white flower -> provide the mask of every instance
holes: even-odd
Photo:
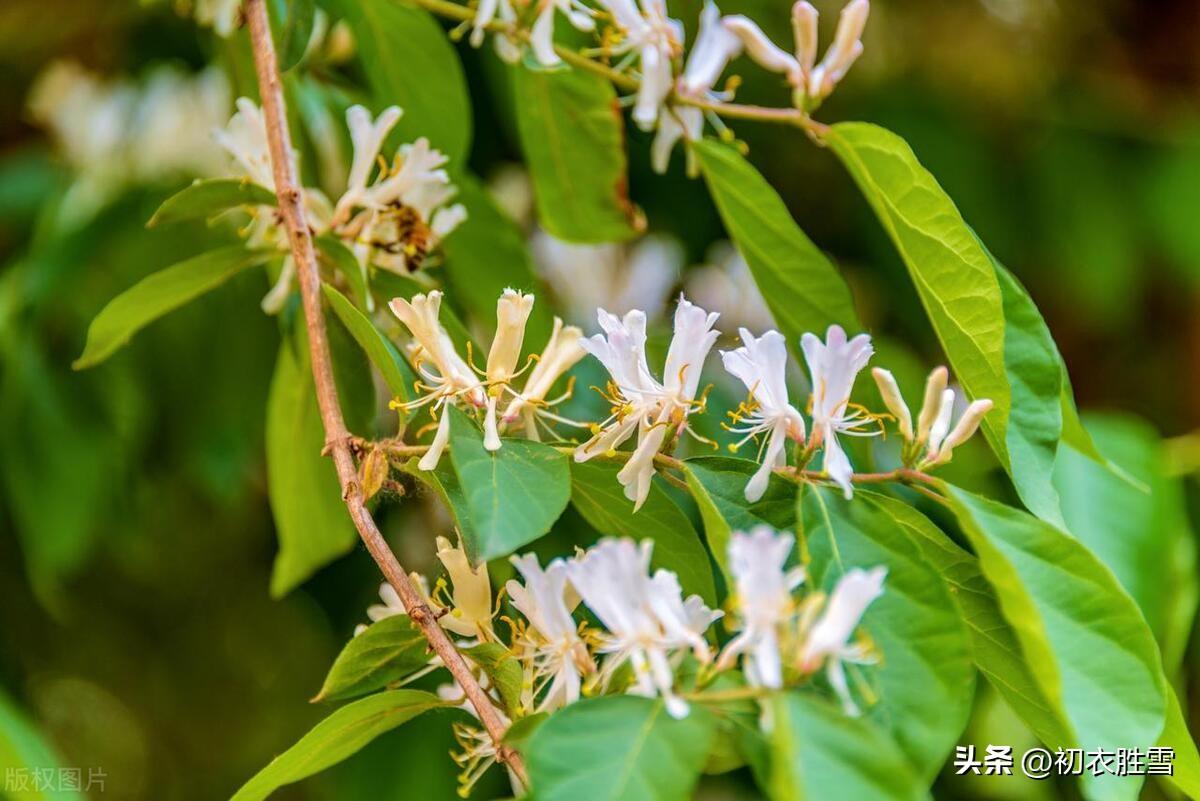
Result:
[[[865,431],[863,427],[874,419],[865,411],[850,404],[850,395],[857,375],[865,367],[873,352],[869,335],[861,334],[849,340],[840,325],[829,326],[824,344],[814,333],[804,333],[801,344],[810,373],[813,392],[813,443],[824,446],[824,471],[842,487],[846,499],[852,496],[851,476],[853,471],[848,459],[837,440],[837,434],[868,435],[878,433]]]
[[[797,71],[797,63],[795,58],[774,44],[754,21],[743,15],[735,15],[724,18],[723,24],[728,30],[739,38],[744,46],[748,55],[758,64],[769,71],[791,75]]]
[[[806,436],[804,418],[789,402],[786,381],[787,354],[785,337],[777,331],[769,331],[757,340],[749,330],[742,328],[739,332],[744,345],[732,351],[722,351],[721,355],[726,370],[741,380],[750,392],[752,403],[739,408],[732,416],[741,426],[730,430],[744,435],[743,442],[759,434],[767,434],[760,453],[761,466],[745,487],[745,498],[753,503],[761,499],[767,487],[772,469],[785,466],[787,461],[785,447],[788,440],[803,442]]]
[[[380,585],[378,593],[381,603],[370,605],[366,611],[366,615],[372,623],[396,616],[406,616],[407,612],[397,591],[389,582],[384,582]],[[429,590],[428,583],[424,577],[414,572],[409,574],[409,578],[418,594],[428,605],[432,606]],[[353,633],[356,637],[369,627],[364,624],[359,624]]]
[[[719,669],[730,666],[739,654],[745,654],[744,672],[751,686],[778,688],[784,686],[780,637],[785,634],[797,608],[791,593],[805,580],[805,570],[800,567],[786,569],[786,563],[794,542],[793,535],[775,532],[767,526],[757,526],[749,533],[735,532],[728,546],[729,568],[735,579],[735,600],[737,612],[737,635],[726,645],[718,664]]]
[[[681,50],[684,33],[682,23],[668,16],[665,0],[641,0],[640,10],[633,0],[599,0],[600,4],[611,13],[617,26],[624,32],[625,38],[615,50],[614,55],[634,51],[640,55],[641,79],[632,115],[637,126],[646,131],[653,129],[658,120],[660,110],[671,91],[673,81],[672,60]]]
[[[833,42],[819,64],[814,65],[818,45],[817,28],[818,11],[809,3],[801,0],[793,6],[793,28],[795,36],[797,69],[789,75],[789,80],[796,89],[798,106],[813,109],[831,93],[863,51],[861,39],[869,13],[869,0],[852,0],[842,10]]]
[[[530,33],[530,45],[538,62],[544,66],[554,66],[560,63],[561,59],[555,51],[553,38],[555,10],[561,11],[565,15],[572,26],[581,31],[589,32],[595,29],[595,23],[587,6],[577,0],[542,0],[541,7]]]
[[[514,580],[507,582],[506,588],[513,606],[528,620],[531,631],[523,641],[529,652],[526,659],[532,676],[529,684],[530,702],[535,701],[540,694],[541,700],[528,705],[536,711],[553,711],[580,699],[582,675],[594,671],[595,667],[579,634],[571,612],[579,601],[567,582],[567,565],[561,560],[554,560],[543,571],[535,555],[528,554],[520,557],[514,555],[511,560],[523,577],[524,585]]]
[[[501,447],[497,419],[497,406],[499,397],[515,374],[523,343],[525,329],[535,297],[506,287],[497,303],[497,330],[492,342],[487,361],[486,375],[489,386],[484,431],[484,445],[487,450],[496,451]]]
[[[347,219],[353,207],[368,205],[368,183],[372,172],[376,167],[382,147],[389,133],[403,115],[402,110],[396,106],[391,106],[383,110],[377,118],[372,120],[369,110],[360,105],[354,105],[346,110],[346,120],[351,139],[353,151],[351,167],[347,180],[347,189],[337,203],[334,218]]]
[[[931,372],[926,384],[924,401],[918,418],[917,431],[913,430],[911,414],[891,373],[877,368],[872,371],[885,404],[890,412],[897,418],[899,431],[906,444],[904,460],[907,465],[913,463],[925,448],[925,453],[918,463],[919,468],[933,467],[950,461],[954,449],[972,436],[977,430],[987,412],[994,406],[990,399],[976,400],[968,405],[951,431],[951,425],[956,399],[955,391],[947,387],[948,372],[943,365]]]
[[[868,647],[849,642],[868,606],[882,594],[887,571],[885,567],[879,566],[870,570],[850,569],[839,579],[820,616],[809,631],[799,657],[799,669],[805,673],[811,673],[825,663],[828,678],[848,714],[857,715],[858,711],[851,698],[842,662],[867,663],[874,661]]]
[[[196,0],[194,14],[197,22],[204,26],[210,27],[221,37],[229,37],[239,24],[242,0]]]
[[[674,693],[674,660],[683,649],[691,649],[702,662],[711,657],[702,634],[722,613],[708,609],[696,595],[683,601],[677,578],[669,572],[660,570],[651,579],[649,571],[653,543],[648,540],[638,546],[630,539],[603,539],[595,546],[567,563],[568,576],[585,603],[607,629],[601,640],[600,652],[608,654],[597,680],[604,688],[623,664],[630,663],[634,672],[633,693],[649,697],[663,696],[668,713],[677,718],[686,716],[689,704]]]
[[[515,395],[503,413],[502,422],[507,425],[515,423],[519,419],[523,419],[527,436],[531,439],[539,439],[536,423],[536,415],[542,415],[562,423],[563,419],[548,412],[546,408],[552,406],[569,395],[557,400],[547,400],[547,396],[558,379],[583,358],[585,352],[580,342],[583,333],[576,326],[564,326],[561,318],[555,317],[551,335],[525,382],[523,389]]]
[[[671,153],[681,138],[687,141],[697,141],[703,135],[703,110],[694,106],[673,105],[664,107],[659,117],[656,134],[651,146],[651,165],[653,170],[660,174],[665,174],[669,166]],[[688,153],[687,171],[689,176],[694,175],[696,169],[690,149]]]
[[[649,372],[645,357],[646,315],[638,310],[630,311],[623,320],[601,309],[597,312],[603,333],[582,341],[583,348],[600,360],[611,375],[615,406],[613,415],[601,425],[591,439],[575,451],[575,459],[580,462],[613,451],[637,430],[639,443],[618,474],[618,479],[637,510],[648,496],[654,472],[653,459],[664,443],[669,430],[685,431],[687,417],[693,409],[704,360],[719,334],[713,327],[719,315],[699,308],[681,296],[676,309],[674,332],[668,352],[662,384]]]
[[[436,434],[430,447],[417,465],[422,470],[434,470],[449,439],[449,416],[442,406],[461,397],[479,408],[487,404],[482,384],[471,368],[456,351],[448,334],[440,324],[439,315],[442,293],[435,290],[425,294],[415,295],[411,300],[393,299],[389,306],[411,334],[417,349],[416,369],[425,382],[420,387],[427,391],[425,396],[409,404],[406,408],[415,408],[430,403],[442,410]],[[425,364],[431,364],[435,372],[426,369]]]
[[[219,145],[233,157],[245,177],[265,188],[274,191],[275,187],[263,111],[251,100],[242,96],[236,103],[238,110],[229,121],[225,128],[214,130],[213,135]]]
[[[678,240],[664,235],[652,235],[641,238],[634,244],[612,244],[591,245],[567,243],[539,231],[532,239],[531,248],[540,272],[567,311],[566,318],[577,325],[592,320],[597,306],[622,312],[636,306],[645,309],[649,320],[658,319],[685,263],[685,252]]]

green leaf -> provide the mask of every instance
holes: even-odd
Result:
[[[651,566],[674,571],[678,576],[685,594],[697,594],[710,606],[716,605],[716,592],[709,555],[689,519],[655,480],[646,501],[637,513],[633,513],[633,503],[625,497],[616,476],[621,465],[594,460],[588,462],[571,464],[572,504],[592,527],[604,535],[631,538],[639,542],[648,538],[655,542]]]
[[[1168,690],[1167,696],[1168,706],[1164,728],[1157,745],[1174,749],[1175,757],[1172,774],[1166,778],[1191,798],[1200,798],[1200,754],[1197,750],[1196,739],[1189,730],[1177,697],[1173,690]]]
[[[464,174],[458,178],[459,194],[457,199],[467,207],[468,217],[446,239],[442,245],[445,256],[444,272],[453,297],[480,322],[489,325],[495,320],[497,301],[504,289],[510,288],[537,293],[539,286],[522,230],[498,208],[487,192],[474,178]],[[553,314],[544,294],[534,305],[526,329],[526,350],[539,350],[550,336]]]
[[[509,554],[547,533],[568,503],[571,491],[570,474],[567,456],[545,444],[526,440],[505,439],[500,450],[493,453],[484,449],[481,431],[459,410],[451,405],[447,411],[450,415],[450,457],[469,512],[470,526],[462,531],[464,546],[472,565]]]
[[[715,731],[713,716],[694,704],[688,717],[676,721],[667,714],[662,701],[632,696],[612,696],[583,700],[555,714],[537,728],[529,742],[526,754],[530,779],[540,801],[683,801],[690,798],[706,758]]]
[[[83,794],[60,787],[64,783],[56,780],[47,788],[35,779],[48,771],[55,777],[59,777],[60,763],[49,745],[15,705],[4,694],[0,692],[0,766],[5,772],[5,784],[0,786],[0,796],[10,801],[82,801]],[[25,787],[18,783],[24,779],[29,779]]]
[[[244,179],[198,179],[189,186],[170,197],[162,203],[148,222],[146,227],[154,227],[160,225],[195,219],[207,218],[240,206],[276,206],[276,195],[269,190]]]
[[[243,245],[234,245],[198,255],[148,276],[109,302],[90,324],[83,354],[71,364],[77,370],[91,367],[103,361],[127,342],[139,330],[160,317],[218,286],[240,271],[264,263],[272,254],[268,252],[248,250]]]
[[[521,664],[507,647],[498,642],[487,642],[466,649],[462,652],[484,672],[491,684],[499,693],[509,714],[515,717],[522,712],[522,695],[524,680],[524,671]]]
[[[315,243],[320,258],[344,277],[349,287],[354,301],[360,308],[369,309],[369,289],[364,269],[352,251],[338,237],[327,233],[316,238]]]
[[[323,285],[323,293],[337,317],[379,371],[392,395],[404,401],[411,400],[410,392],[415,380],[415,376],[396,348],[345,296],[329,285]]]
[[[849,288],[831,261],[819,250],[794,221],[780,197],[752,165],[730,146],[713,140],[703,140],[693,144],[705,179],[729,235],[747,262],[772,315],[794,349],[805,331],[823,333],[830,324],[839,324],[852,332],[860,329]]]
[[[948,586],[961,615],[970,632],[975,664],[993,686],[1042,741],[1049,744],[1066,744],[1073,740],[1067,723],[1046,695],[1028,663],[1017,635],[1002,614],[996,592],[983,576],[977,558],[956,544],[927,518],[904,502],[884,496],[859,492],[864,497],[890,515],[930,564],[935,566]]]
[[[231,801],[260,801],[281,787],[317,773],[353,755],[378,736],[399,726],[429,710],[446,706],[445,702],[430,693],[412,690],[396,690],[381,693],[356,701],[337,710],[322,721],[293,746],[276,758],[242,787],[233,797]]]
[[[358,539],[341,497],[340,486],[332,461],[322,455],[325,439],[310,372],[287,341],[281,347],[270,389],[267,408],[266,446],[268,493],[280,546],[271,577],[271,594],[276,597],[284,595],[321,567],[351,549]]]
[[[314,701],[339,700],[369,693],[406,678],[427,665],[430,659],[426,639],[406,615],[395,615],[374,623],[350,640],[337,657]]]
[[[794,692],[776,694],[771,701],[773,728],[770,734],[770,771],[764,787],[771,801],[795,801],[829,799],[871,799],[875,801],[909,801],[929,798],[928,794],[896,746],[867,720],[848,716],[824,700]]]
[[[1106,567],[1078,541],[1035,517],[942,483],[959,523],[978,555],[982,572],[996,591],[1002,613],[1015,632],[1032,671],[1047,699],[1057,708],[1074,735],[1073,743],[1050,743],[1055,746],[1075,745],[1085,750],[1148,747],[1156,742],[1165,723],[1166,691],[1157,645],[1137,606]],[[1133,799],[1138,795],[1142,777],[1085,776],[1085,793],[1092,799]]]
[[[579,70],[548,72],[518,68],[513,71],[514,106],[522,150],[533,182],[539,221],[550,234],[570,242],[609,242],[629,239],[645,229],[645,218],[629,198],[623,120],[613,85],[602,77]]]
[[[862,623],[883,654],[880,665],[865,672],[869,685],[876,689],[878,700],[867,713],[884,731],[889,731],[922,780],[931,783],[966,726],[974,698],[975,676],[969,634],[940,575],[904,537],[897,537],[894,519],[880,507],[858,496],[847,502],[839,491],[813,486],[804,489],[799,503],[804,539],[812,559],[809,566],[812,585],[830,592],[843,573],[852,568],[887,567],[883,595],[868,607]]]
[[[733,531],[749,532],[754,526],[767,525],[779,531],[793,531],[796,521],[795,486],[781,477],[771,476],[765,493],[758,502],[751,504],[745,500],[745,485],[758,468],[756,463],[743,459],[724,457],[697,457],[685,461],[683,473],[701,514],[709,549],[725,577],[726,586],[732,586],[733,580],[728,567],[728,545]]]
[[[1165,457],[1160,439],[1150,426],[1133,418],[1106,416],[1089,418],[1088,425],[1098,444],[1119,466],[1148,484],[1145,490],[1136,487],[1072,448],[1062,448],[1052,476],[1062,500],[1062,509],[1071,532],[1112,570],[1123,587],[1137,602],[1161,646],[1168,676],[1178,671],[1196,610],[1197,590],[1195,539],[1189,527],[1181,483],[1164,474]]]
[[[450,157],[450,170],[461,170],[471,149],[471,107],[462,65],[441,25],[426,10],[391,0],[332,0],[332,8],[345,19],[353,34],[372,95],[373,114],[378,114],[387,106],[398,105],[404,113],[389,141],[411,142],[426,136],[432,146]]]
[[[279,49],[279,70],[285,72],[298,65],[304,56],[314,28],[315,6],[314,0],[289,0],[286,21]]]

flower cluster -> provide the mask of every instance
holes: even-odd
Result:
[[[429,253],[466,218],[465,206],[450,203],[457,191],[444,168],[448,158],[422,137],[399,148],[390,162],[380,154],[386,139],[403,114],[397,106],[389,107],[373,119],[367,109],[356,104],[346,111],[346,120],[354,150],[345,190],[334,205],[318,188],[306,187],[303,191],[308,220],[316,234],[333,233],[356,255],[365,280],[372,265],[405,275],[420,268]],[[225,127],[214,132],[215,139],[236,162],[235,175],[270,189],[275,189],[262,110],[247,97],[237,100],[237,111]],[[255,219],[249,230],[249,244],[270,246],[287,252],[279,278],[263,302],[265,312],[278,313],[292,288],[296,268],[275,209],[265,206],[254,210]]]
[[[407,299],[395,298],[389,306],[412,337],[410,348],[420,380],[415,388],[422,396],[401,406],[407,410],[430,405],[431,413],[439,418],[433,442],[418,464],[421,470],[435,469],[449,440],[449,416],[444,413],[446,404],[457,403],[472,411],[484,410],[484,446],[492,452],[501,449],[500,431],[520,424],[529,439],[539,439],[538,424],[540,417],[570,423],[549,410],[566,397],[546,399],[556,382],[585,355],[580,330],[555,318],[553,330],[541,353],[518,370],[526,326],[535,296],[506,288],[497,305],[497,329],[488,354],[486,368],[478,368],[456,350],[455,345],[439,319],[442,293],[436,290]],[[527,372],[522,390],[515,390],[512,381]]]
[[[519,716],[560,709],[587,694],[625,693],[662,698],[669,715],[684,718],[691,709],[680,680],[682,662],[692,660],[700,668],[697,688],[741,660],[748,685],[768,691],[805,682],[821,669],[849,714],[857,714],[844,664],[869,664],[877,659],[868,638],[855,635],[865,610],[882,592],[885,568],[847,570],[828,596],[818,591],[796,598],[806,576],[803,567],[787,567],[794,537],[761,527],[749,533],[735,532],[727,553],[735,584],[731,598],[733,636],[718,655],[709,628],[724,612],[710,609],[698,595],[685,596],[674,572],[651,568],[653,542],[608,538],[568,559],[555,559],[543,568],[533,554],[511,557],[522,580],[509,580],[504,589],[517,616],[503,618],[512,633],[504,643],[492,622],[496,612],[486,567],[471,568],[462,549],[439,537],[437,553],[449,576],[430,594],[426,580],[415,573],[411,578],[429,605],[445,610],[438,621],[465,646],[494,641],[505,645],[524,671]],[[494,744],[474,726],[457,727],[464,786],[469,787],[495,759]],[[367,609],[372,621],[405,613],[393,588],[385,583],[379,592],[384,603]],[[502,700],[482,666],[475,665],[480,683],[502,709]],[[440,695],[471,710],[457,684],[441,688]],[[580,601],[601,626],[575,620]],[[433,657],[430,669],[441,664]]]

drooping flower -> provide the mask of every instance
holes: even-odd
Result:
[[[599,0],[600,4],[611,14],[617,27],[624,33],[624,38],[613,50],[613,56],[636,51],[640,57],[641,81],[637,94],[632,115],[634,121],[642,130],[651,131],[658,122],[660,111],[672,88],[673,80],[672,61],[681,52],[684,35],[683,25],[677,20],[668,16],[665,0],[641,0],[640,8],[633,0]]]
[[[882,594],[887,571],[885,567],[880,566],[867,570],[855,568],[848,571],[840,578],[819,617],[808,631],[799,656],[798,667],[802,673],[813,673],[824,663],[828,680],[840,699],[847,714],[858,715],[858,710],[851,697],[843,663],[868,664],[876,660],[868,644],[851,642],[851,638],[870,604]]]
[[[744,345],[732,351],[722,351],[721,355],[726,370],[741,380],[750,393],[750,402],[742,404],[737,412],[731,414],[736,426],[729,429],[744,436],[742,442],[763,433],[765,438],[759,454],[762,465],[746,485],[744,492],[748,501],[755,502],[761,499],[767,487],[772,469],[786,465],[786,445],[788,441],[803,442],[806,436],[805,423],[799,411],[789,403],[786,381],[787,354],[785,337],[777,331],[769,331],[757,339],[745,328],[738,330]]]
[[[561,318],[555,317],[553,330],[536,363],[530,372],[521,391],[516,393],[504,411],[501,421],[506,425],[511,425],[522,419],[527,437],[536,440],[541,439],[536,424],[538,415],[560,422],[575,424],[551,413],[547,409],[569,396],[570,389],[562,398],[551,400],[546,398],[556,382],[569,370],[584,357],[585,352],[581,344],[582,331],[574,326],[564,326]]]
[[[432,402],[435,411],[441,411],[437,429],[433,442],[418,464],[420,470],[433,470],[437,465],[449,439],[449,416],[443,408],[446,404],[462,398],[476,407],[486,406],[486,396],[482,383],[468,364],[457,352],[448,334],[439,322],[439,315],[442,293],[435,290],[425,294],[417,294],[410,300],[394,298],[388,306],[405,326],[413,338],[416,349],[416,369],[423,381],[417,387],[425,392],[424,396],[409,404],[405,408],[416,408]],[[426,368],[426,364],[432,366],[433,372]]]
[[[810,373],[813,395],[812,400],[813,438],[809,443],[824,446],[823,469],[840,486],[846,498],[851,498],[853,490],[850,480],[853,470],[837,439],[838,434],[869,436],[879,432],[866,429],[876,418],[861,408],[850,403],[850,395],[858,373],[863,369],[873,353],[869,335],[861,334],[849,340],[841,326],[831,325],[828,330],[824,344],[815,334],[805,333],[800,342]]]
[[[905,464],[915,464],[922,469],[936,466],[950,461],[954,449],[974,435],[986,414],[993,406],[991,399],[979,399],[968,405],[952,430],[951,426],[956,398],[954,390],[947,387],[948,372],[943,365],[932,371],[927,381],[924,400],[918,419],[917,429],[914,433],[910,412],[891,373],[877,368],[872,372],[888,410],[897,418],[899,431],[906,444],[903,453]]]
[[[693,595],[684,601],[676,576],[660,569],[652,578],[649,573],[653,542],[648,540],[639,546],[629,539],[603,539],[595,546],[567,562],[568,576],[584,602],[608,630],[600,636],[599,652],[607,655],[596,681],[605,689],[619,668],[628,662],[633,668],[634,680],[630,692],[649,697],[662,696],[668,713],[677,718],[687,716],[689,705],[674,691],[674,669],[679,657],[688,649],[703,663],[711,657],[703,638],[704,631],[723,613],[708,609],[699,597]]]
[[[601,309],[598,318],[603,332],[582,341],[583,348],[601,361],[612,377],[610,387],[614,408],[610,418],[598,426],[594,436],[575,451],[575,460],[581,462],[613,451],[637,431],[637,446],[617,476],[628,498],[635,502],[635,512],[648,496],[654,472],[653,459],[664,444],[668,433],[685,431],[688,415],[694,410],[703,363],[720,333],[713,328],[719,315],[699,308],[681,296],[675,312],[673,337],[669,348],[661,384],[649,371],[645,357],[646,319],[643,312],[634,309],[621,319]]]
[[[797,609],[792,593],[806,578],[802,567],[787,569],[786,564],[794,542],[792,535],[776,532],[767,526],[757,526],[750,533],[734,532],[728,548],[729,568],[735,579],[736,635],[725,647],[718,662],[718,668],[730,667],[738,655],[744,654],[744,670],[747,681],[753,686],[775,688],[783,687],[783,660],[781,652],[781,640],[787,637]]]
[[[529,625],[514,643],[524,651],[523,657],[530,675],[526,706],[535,711],[552,711],[577,701],[580,697],[583,676],[595,671],[595,666],[580,635],[571,612],[580,600],[568,583],[566,562],[555,559],[543,570],[533,554],[522,556],[513,556],[511,560],[524,579],[524,584],[511,579],[505,586],[512,604],[526,619]]]

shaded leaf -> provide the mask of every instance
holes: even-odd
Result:
[[[602,77],[579,70],[547,72],[520,68],[513,70],[514,105],[522,150],[533,182],[539,221],[551,235],[570,242],[609,242],[629,239],[645,229],[645,218],[629,199],[623,120],[613,85]]]
[[[632,696],[611,696],[583,700],[553,715],[536,729],[526,748],[527,767],[539,801],[680,801],[690,798],[704,764],[714,733],[713,717],[695,704],[687,718],[675,721],[666,712],[662,701]]]
[[[111,300],[90,324],[83,354],[71,364],[77,370],[93,366],[103,361],[127,342],[139,330],[158,318],[218,286],[240,271],[263,263],[273,255],[269,252],[248,250],[239,244],[207,252],[178,263],[144,278],[132,287]]]
[[[411,388],[416,379],[410,368],[393,344],[343,295],[332,287],[324,284],[322,288],[326,298],[337,317],[379,371],[393,396],[406,402],[411,399]]]
[[[492,687],[498,691],[508,713],[515,717],[522,711],[522,694],[524,679],[524,671],[521,664],[503,644],[495,642],[489,642],[467,648],[462,652],[481,669],[488,678]]]
[[[331,234],[323,234],[315,239],[314,243],[317,248],[319,258],[331,267],[346,280],[353,300],[359,309],[370,309],[369,292],[365,271],[355,255],[340,239]]]
[[[669,569],[677,574],[685,594],[697,594],[710,606],[716,606],[715,586],[710,560],[698,534],[685,514],[655,481],[645,502],[637,514],[633,513],[633,503],[625,497],[616,476],[621,465],[595,461],[571,464],[571,502],[590,525],[604,535],[631,538],[639,542],[647,538],[655,541],[651,567]]]
[[[285,72],[298,65],[304,56],[314,28],[315,4],[314,0],[288,0],[286,21],[279,49],[279,70]]]
[[[4,694],[0,693],[0,766],[5,770],[5,783],[0,789],[0,795],[9,801],[82,801],[84,794],[69,789],[64,781],[52,781],[47,787],[33,779],[47,770],[55,777],[62,777],[60,763],[49,745],[32,724]],[[16,775],[23,775],[30,780],[23,787],[18,786]]]
[[[281,787],[317,773],[351,756],[378,736],[403,724],[424,712],[447,705],[431,693],[412,690],[396,690],[381,693],[356,701],[337,710],[318,724],[293,746],[276,758],[234,794],[232,801],[260,801]]]
[[[450,406],[447,411],[450,415],[450,458],[469,512],[470,526],[462,531],[464,547],[473,565],[507,555],[545,534],[566,507],[571,494],[570,473],[566,456],[548,445],[528,440],[505,439],[500,450],[493,453],[484,449],[482,433],[457,407]]]
[[[395,615],[373,623],[349,641],[338,655],[314,701],[338,700],[368,693],[385,687],[390,683],[404,679],[427,665],[430,658],[426,639],[406,615]]]
[[[840,324],[852,333],[860,328],[849,288],[833,264],[812,242],[798,226],[777,193],[755,169],[731,146],[712,140],[702,140],[692,145],[698,156],[704,177],[729,235],[746,261],[773,317],[793,348],[797,347],[800,336],[807,331],[823,333],[830,324]]]
[[[272,191],[243,179],[198,179],[190,185],[167,199],[162,203],[147,223],[149,227],[195,219],[207,218],[241,206],[276,205],[276,196]]]

